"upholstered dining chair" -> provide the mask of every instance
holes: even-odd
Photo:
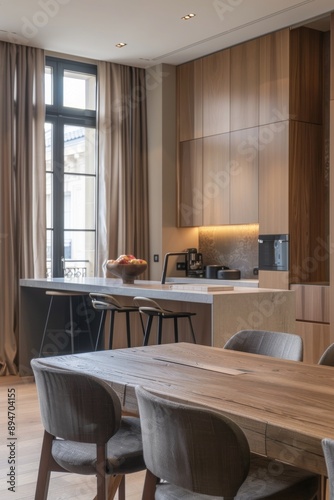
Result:
[[[287,465],[277,464],[272,460],[269,466],[262,458],[251,455],[247,439],[240,427],[229,418],[206,408],[192,406],[171,401],[155,395],[140,387],[136,387],[136,394],[138,402],[142,431],[144,458],[148,471],[157,478],[155,493],[155,500],[207,500],[211,498],[225,500],[304,500],[317,499],[320,488],[320,480],[318,476]]]
[[[51,471],[58,471],[88,475],[97,475],[97,500],[112,498],[107,484],[110,476],[118,476],[115,480],[119,493],[119,499],[125,500],[125,474],[145,470],[139,418],[133,417],[122,417],[120,400],[115,392],[109,385],[93,376],[47,368],[37,359],[33,359],[31,363],[36,383],[44,434],[35,496],[35,500],[47,500]],[[116,486],[110,482],[110,488]]]
[[[223,348],[239,351],[270,356],[283,359],[297,361],[303,361],[303,342],[301,337],[295,334],[290,333],[259,330],[242,330],[233,335],[225,344]]]
[[[334,366],[334,343],[330,344],[321,356],[318,362],[319,365]]]
[[[322,446],[324,454],[327,470],[328,481],[329,489],[329,500],[334,500],[334,440],[332,439],[326,438],[322,440]]]

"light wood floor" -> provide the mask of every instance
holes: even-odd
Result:
[[[41,422],[35,384],[31,379],[22,380],[18,377],[0,377],[0,498],[4,500],[33,500],[35,489],[43,430]],[[53,473],[51,477],[48,500],[67,500],[71,499],[92,500],[96,494],[95,477],[70,474]],[[15,493],[8,491],[7,476],[9,469],[8,459],[10,450],[7,446],[9,437],[7,418],[8,408],[7,401],[8,389],[15,389],[16,407],[15,411],[16,423],[16,441],[15,445],[16,463],[16,484]],[[140,500],[145,473],[142,472],[126,476],[126,500]]]

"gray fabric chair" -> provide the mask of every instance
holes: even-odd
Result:
[[[147,468],[155,477],[164,480],[156,483],[155,500],[206,500],[215,499],[228,500],[232,499],[243,500],[308,500],[318,498],[320,480],[318,476],[271,460],[268,468],[268,460],[251,455],[246,437],[240,427],[230,419],[216,412],[206,409],[173,402],[154,395],[138,386],[136,392],[139,408],[142,430],[144,457]]]
[[[283,359],[297,361],[303,361],[303,342],[301,337],[295,334],[279,332],[259,330],[243,330],[233,335],[226,343],[223,347],[226,349],[270,356]]]
[[[95,293],[89,293],[94,309],[101,312],[100,323],[96,340],[95,351],[98,348],[101,335],[104,329],[105,322],[108,311],[110,312],[110,320],[109,339],[108,343],[109,349],[112,349],[113,344],[114,322],[116,313],[124,313],[126,320],[127,346],[131,348],[130,313],[134,313],[139,314],[139,308],[134,305],[123,305],[113,296],[109,294]],[[140,320],[144,336],[144,327],[141,315],[140,314]]]
[[[334,366],[334,343],[330,345],[329,345],[325,351],[323,353],[318,362],[319,365]]]
[[[134,302],[139,308],[140,313],[148,316],[145,333],[143,346],[148,345],[152,324],[153,318],[158,317],[158,324],[157,343],[161,345],[162,339],[162,325],[164,319],[173,319],[174,323],[174,339],[177,343],[179,339],[178,334],[178,320],[181,318],[187,318],[189,323],[190,330],[193,342],[196,343],[196,340],[192,323],[191,317],[196,315],[196,313],[187,311],[172,311],[161,307],[157,302],[149,298],[136,296],[138,297],[134,297]]]
[[[332,439],[326,438],[322,440],[322,446],[326,463],[328,480],[329,488],[329,500],[334,500],[334,440]]]
[[[35,500],[43,500],[47,498],[51,471],[58,471],[97,476],[97,500],[107,500],[107,480],[110,475],[120,475],[119,498],[125,500],[125,486],[124,475],[145,469],[139,418],[132,417],[121,417],[121,406],[118,396],[111,387],[99,379],[82,374],[46,368],[35,358],[31,362],[37,388],[42,422],[45,428],[36,489]]]

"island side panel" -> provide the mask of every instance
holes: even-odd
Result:
[[[215,295],[212,312],[213,346],[218,347],[223,347],[229,338],[235,333],[241,330],[248,329],[277,331],[295,333],[296,329],[295,312],[295,297],[293,292],[289,291],[259,291],[255,294],[237,293],[233,294],[219,295]]]

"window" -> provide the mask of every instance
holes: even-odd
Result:
[[[47,57],[45,71],[45,84],[46,114],[45,127],[47,228],[47,277],[95,276],[96,213],[96,187],[97,183],[96,148],[96,66]]]

